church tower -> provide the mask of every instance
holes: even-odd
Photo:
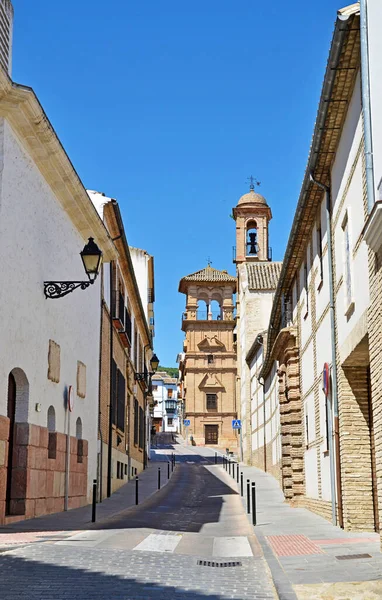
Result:
[[[271,260],[271,254],[268,241],[268,224],[272,217],[271,210],[264,197],[254,191],[254,187],[253,178],[251,178],[250,191],[241,197],[237,205],[233,210],[233,215],[236,222],[236,255],[233,261],[238,265],[247,262],[263,262]]]
[[[257,455],[256,444],[253,448],[253,441],[264,435],[264,426],[252,418],[255,402],[252,398],[251,373],[248,362],[249,352],[258,336],[266,343],[266,338],[274,295],[282,265],[282,262],[273,262],[269,245],[268,229],[272,214],[267,202],[263,196],[255,192],[252,176],[250,190],[240,198],[233,212],[236,223],[236,253],[235,258],[237,278],[236,314],[237,352],[237,374],[236,395],[238,399],[238,413],[242,427],[241,432],[242,458],[246,462],[263,468],[264,464]],[[266,448],[268,453],[273,449]]]
[[[186,310],[183,314],[182,329],[185,333],[184,349],[185,416],[190,422],[189,433],[198,445],[215,444],[232,449],[237,447],[237,434],[232,428],[232,420],[237,418],[236,398],[235,393],[237,367],[234,343],[234,330],[235,326],[233,296],[236,291],[236,278],[225,272],[208,267],[180,279],[179,292],[186,294]]]

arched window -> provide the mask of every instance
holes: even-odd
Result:
[[[248,221],[246,229],[246,256],[258,256],[258,248],[257,229],[257,225],[256,221]]]
[[[76,427],[77,449],[77,463],[82,463],[83,461],[83,450],[82,429],[82,422],[80,417],[78,417],[76,421]]]

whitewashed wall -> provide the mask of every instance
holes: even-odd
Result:
[[[78,417],[82,419],[83,437],[89,441],[88,493],[90,493],[90,484],[96,474],[99,361],[100,295],[99,279],[85,291],[77,290],[63,299],[46,300],[43,291],[43,280],[83,280],[87,278],[79,254],[85,244],[31,159],[21,145],[7,122],[0,120],[0,253],[2,264],[0,271],[1,334],[0,343],[0,413],[5,415],[7,410],[8,373],[17,367],[23,370],[29,382],[29,407],[25,419],[34,424],[47,427],[47,408],[53,404],[56,414],[56,429],[60,432],[67,432],[67,412],[65,408],[65,393],[68,386],[76,387],[77,361],[82,361],[87,367],[86,398],[75,397],[74,411],[71,416],[71,433],[75,436],[75,422]],[[56,384],[47,379],[49,338],[61,346],[61,369],[60,382]],[[42,405],[41,413],[34,410],[37,403]]]

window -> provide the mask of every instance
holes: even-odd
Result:
[[[143,450],[144,444],[144,412],[142,408],[143,407],[139,407],[139,448]]]
[[[317,229],[317,250],[319,258],[320,263],[319,272],[320,277],[320,281],[323,281],[323,266],[322,245],[322,236],[321,223]]]
[[[215,394],[208,394],[206,395],[207,405],[207,410],[217,410],[217,395]]]
[[[152,391],[158,391],[158,385],[152,385]]]
[[[132,323],[130,314],[127,308],[125,308],[125,331],[130,342],[131,344],[132,334]]]
[[[344,256],[344,273],[345,295],[345,301],[346,311],[347,313],[352,305],[352,286],[351,263],[351,249],[350,240],[349,223],[348,214],[346,211],[345,217],[342,224],[343,234]]]
[[[126,430],[125,429],[125,379],[122,374],[118,369],[117,371],[117,405],[116,424],[118,428],[122,431]]]
[[[308,314],[309,310],[309,298],[308,279],[308,268],[307,261],[305,261],[304,266],[304,285],[306,296],[306,315]]]
[[[171,426],[173,425],[173,418],[168,418],[167,421],[168,425]]]
[[[167,396],[169,399],[173,397],[173,391],[172,389],[168,389],[167,392]]]
[[[125,464],[124,471],[125,476],[129,475],[128,474],[128,466],[129,465]]]
[[[139,411],[138,400],[134,398],[134,445],[138,446],[139,434]]]
[[[214,362],[214,356],[211,354],[209,354],[207,358],[208,364],[213,364]]]
[[[135,320],[134,323],[134,366],[136,371],[138,371],[138,339],[137,324]]]

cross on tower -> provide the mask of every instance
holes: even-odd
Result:
[[[250,186],[250,190],[254,190],[255,189],[255,185],[260,186],[261,184],[261,182],[259,181],[251,175],[251,176],[247,178],[247,183],[249,180]]]
[[[208,267],[210,267],[212,263],[211,259],[210,258],[209,256],[207,259]]]

